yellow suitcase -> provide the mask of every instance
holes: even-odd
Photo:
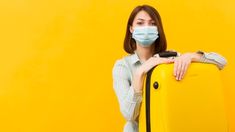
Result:
[[[143,101],[140,109],[139,124],[139,131],[142,132],[228,132],[227,119],[225,111],[225,107],[222,83],[221,84],[220,72],[216,66],[212,64],[192,63],[189,68],[184,78],[180,81],[176,81],[173,75],[173,64],[163,64],[156,67],[149,71],[147,75],[145,80],[144,87]]]

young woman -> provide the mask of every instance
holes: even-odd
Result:
[[[124,128],[124,132],[138,132],[138,121],[139,109],[142,99],[142,93],[143,81],[144,77],[149,70],[155,66],[160,64],[167,63],[174,63],[174,71],[173,76],[179,81],[183,78],[191,62],[195,62],[212,63],[218,66],[219,69],[223,69],[226,63],[225,58],[218,54],[213,52],[207,53],[201,52],[185,53],[177,57],[173,58],[162,58],[156,55],[161,52],[166,51],[167,44],[161,20],[160,16],[156,9],[148,5],[143,5],[141,6],[137,6],[132,12],[129,18],[127,26],[125,39],[124,44],[124,49],[129,55],[119,60],[117,60],[113,68],[113,86],[118,99],[120,105],[120,109],[127,122]]]

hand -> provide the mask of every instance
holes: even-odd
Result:
[[[182,80],[182,79],[184,76],[186,72],[194,57],[194,54],[196,53],[184,53],[186,54],[182,54],[181,56],[175,58],[174,61],[174,73],[173,73],[176,78],[176,80]]]

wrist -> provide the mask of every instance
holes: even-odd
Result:
[[[143,85],[144,75],[145,75],[144,70],[140,67],[138,68],[137,68],[135,73],[134,74],[133,82],[131,83],[133,83],[134,93],[142,93],[142,85],[143,87],[142,83]]]
[[[202,54],[196,52],[192,52],[194,53],[191,53],[191,60],[194,62],[198,62],[202,56]]]
[[[143,90],[141,89],[135,89],[134,87],[134,93],[137,94],[142,94]]]
[[[140,78],[141,77],[143,77],[146,73],[142,67],[141,65],[139,68],[137,68],[135,75]]]

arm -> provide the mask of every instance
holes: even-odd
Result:
[[[175,58],[174,64],[175,62],[174,69],[174,73],[173,73],[176,78],[176,80],[181,80],[184,76],[188,68],[188,67],[191,63],[192,62],[197,62],[208,63],[215,64],[220,70],[223,69],[227,62],[225,58],[222,56],[218,54],[213,52],[205,53],[201,51],[197,51],[199,52],[187,53],[183,54],[180,56]]]
[[[208,63],[215,64],[221,71],[227,63],[227,61],[223,56],[219,54],[214,52],[210,52],[206,53],[206,52],[199,51],[197,52],[196,53],[201,55],[202,57],[201,56],[199,60],[196,60],[199,62]]]
[[[132,85],[131,87],[129,76],[130,76],[129,73],[127,66],[125,66],[120,60],[116,62],[113,68],[113,86],[119,102],[120,108],[120,110],[122,114],[126,120],[135,120],[139,114],[139,110],[140,104],[142,100],[142,94],[134,91],[134,89]]]
[[[136,70],[133,74],[133,80],[130,80],[131,76],[132,76],[127,66],[121,61],[120,60],[115,63],[113,70],[113,86],[119,101],[120,109],[123,115],[126,119],[127,120],[135,120],[139,114],[139,110],[142,99],[143,81],[146,74],[151,68],[159,64],[164,63],[171,63],[174,61],[171,59],[156,57],[152,57],[149,59]]]

